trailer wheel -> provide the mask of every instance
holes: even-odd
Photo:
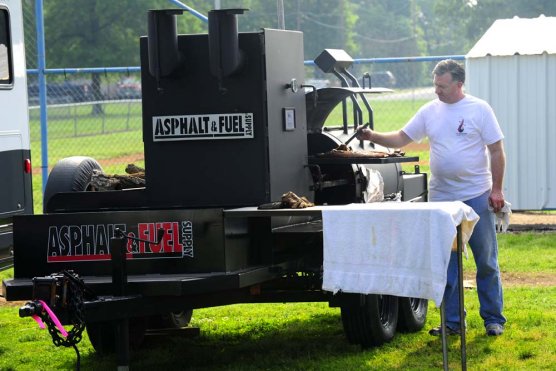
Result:
[[[58,161],[50,173],[46,185],[43,200],[43,210],[45,213],[49,212],[48,205],[49,201],[56,193],[63,192],[74,192],[91,190],[90,185],[93,170],[98,170],[102,171],[101,165],[93,158],[81,156],[73,156]]]
[[[424,327],[426,320],[428,308],[428,300],[416,298],[399,298],[399,303],[398,324],[397,329],[402,332],[415,332],[419,331]]]
[[[86,323],[87,332],[92,345],[96,352],[100,354],[111,354],[116,352],[116,322],[110,321],[104,322]],[[146,317],[129,318],[129,345],[131,349],[136,349],[140,347],[144,340],[147,324]]]
[[[345,334],[348,340],[352,344],[359,344],[364,348],[382,345],[383,343],[391,341],[395,334],[398,317],[398,298],[394,296],[378,295],[370,294],[372,295],[361,295],[361,301],[360,305],[346,305],[341,307],[341,316]]]
[[[149,317],[149,329],[157,329],[176,328],[180,328],[187,327],[191,321],[193,310],[184,310],[180,312],[173,312],[161,315],[153,316]]]

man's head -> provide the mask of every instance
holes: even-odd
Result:
[[[435,88],[435,92],[438,96],[439,100],[449,104],[456,103],[464,97],[463,89],[463,85],[465,81],[465,70],[460,64],[453,60],[448,59],[440,62],[436,65],[433,71],[433,81]]]

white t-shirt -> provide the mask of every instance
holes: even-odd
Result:
[[[429,185],[430,201],[464,201],[477,197],[492,188],[492,181],[487,146],[504,138],[503,134],[492,109],[487,102],[467,94],[462,100],[453,104],[444,103],[437,99],[428,103],[421,108],[402,130],[414,141],[419,142],[425,137],[429,137],[431,178]]]

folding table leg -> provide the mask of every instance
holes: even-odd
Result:
[[[458,225],[457,230],[457,247],[458,267],[459,283],[458,287],[459,291],[460,315],[460,325],[461,347],[461,362],[462,370],[467,370],[466,359],[466,339],[465,318],[464,295],[463,270],[463,245],[462,236],[461,225]]]
[[[441,338],[442,342],[443,360],[443,369],[444,371],[448,371],[448,360],[447,339],[446,330],[445,311],[445,307],[444,302],[443,300],[440,307],[441,327]]]
[[[466,356],[466,340],[465,317],[463,271],[463,245],[461,225],[457,225],[457,242],[458,276],[458,282],[460,319],[461,366],[463,371],[467,371]],[[442,349],[443,351],[443,369],[447,371],[448,369],[448,359],[447,340],[446,331],[445,308],[444,301],[443,301],[440,308],[441,324]]]

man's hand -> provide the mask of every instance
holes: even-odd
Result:
[[[359,140],[367,140],[371,141],[373,131],[372,130],[367,128],[364,126],[359,126],[356,131],[357,133],[356,138]]]
[[[489,198],[489,203],[492,208],[493,208],[493,212],[496,213],[504,206],[504,195],[502,191],[492,190],[490,195]]]
[[[504,196],[502,190],[503,181],[505,170],[505,153],[502,140],[499,141],[487,146],[490,154],[491,162],[492,181],[493,183],[491,193],[489,197],[489,204],[493,208],[495,213],[499,211],[504,205]]]

